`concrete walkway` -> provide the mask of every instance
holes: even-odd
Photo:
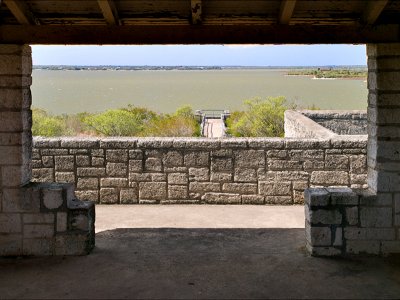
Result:
[[[304,249],[303,207],[289,206],[284,207],[270,206],[97,206],[97,233],[96,248],[91,255],[83,257],[23,258],[0,258],[0,298],[186,298],[311,298],[318,299],[347,298],[376,299],[400,297],[400,259],[395,257],[385,258],[328,259],[310,257]]]
[[[219,138],[224,137],[225,134],[224,129],[225,128],[224,121],[221,119],[206,119],[205,125],[205,137],[210,138]]]

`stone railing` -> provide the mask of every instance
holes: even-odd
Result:
[[[242,139],[162,138],[93,138],[89,139],[71,138],[34,138],[33,157],[33,179],[38,181],[75,183],[77,189],[76,194],[81,200],[89,200],[100,203],[186,203],[241,204],[300,204],[304,202],[303,191],[309,187],[347,186],[354,188],[366,188],[366,136],[335,136],[329,139],[257,138]]]

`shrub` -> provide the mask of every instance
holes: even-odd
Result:
[[[65,124],[61,118],[50,115],[45,111],[41,109],[34,108],[32,111],[32,134],[36,136],[45,136],[50,137],[63,135],[66,130]]]
[[[247,108],[244,112],[233,112],[227,122],[229,128],[228,133],[238,137],[282,137],[284,134],[284,111],[290,109],[295,109],[296,105],[287,101],[285,97],[281,96],[277,97],[269,97],[264,100],[257,98],[246,100],[245,104]]]

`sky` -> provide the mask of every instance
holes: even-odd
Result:
[[[32,46],[34,65],[127,65],[142,66],[146,65],[153,66],[279,66],[321,66],[344,65],[366,65],[366,56],[365,45],[178,45],[114,46]]]

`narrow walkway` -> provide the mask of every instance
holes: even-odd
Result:
[[[205,122],[204,127],[205,125],[204,134],[205,132],[205,137],[210,138],[220,138],[224,136],[225,134],[225,130],[224,132],[225,125],[222,119],[206,119]]]
[[[369,299],[398,298],[400,294],[400,259],[386,258],[327,259],[309,257],[304,248],[304,222],[303,206],[210,206],[206,205],[184,206],[121,206],[97,206],[97,222],[96,247],[91,255],[80,257],[21,258],[0,258],[0,298],[61,298],[120,299],[124,298],[199,299],[237,298],[330,299]]]

